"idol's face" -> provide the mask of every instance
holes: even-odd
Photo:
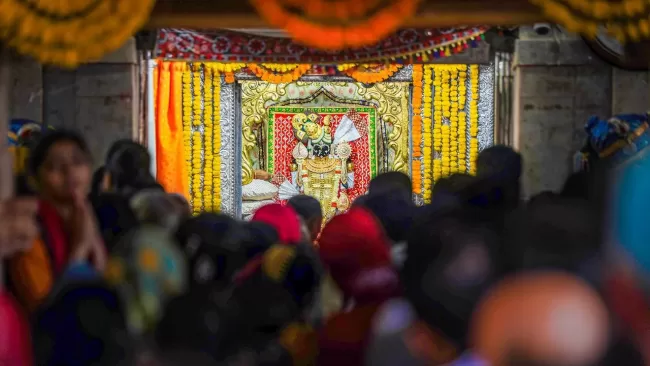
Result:
[[[319,157],[326,157],[330,155],[331,150],[329,145],[327,144],[317,144],[312,147],[314,156]]]

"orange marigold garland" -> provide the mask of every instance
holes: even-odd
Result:
[[[395,31],[403,24],[405,20],[414,15],[421,0],[339,0],[335,1],[321,0],[298,1],[294,0],[251,0],[252,4],[263,18],[272,25],[284,29],[295,40],[311,47],[330,50],[339,50],[369,46],[377,43]]]
[[[258,77],[262,80],[268,82],[277,84],[282,83],[290,83],[296,81],[311,69],[311,65],[307,64],[300,64],[294,69],[285,73],[278,73],[264,67],[264,65],[258,64],[248,64],[247,67]]]
[[[379,65],[377,64],[366,64],[351,68],[347,68],[343,70],[339,69],[340,70],[355,80],[362,83],[370,84],[382,82],[393,76],[398,71],[402,68],[402,65],[396,64]]]

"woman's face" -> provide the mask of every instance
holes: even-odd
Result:
[[[69,141],[60,141],[51,146],[38,172],[38,180],[41,193],[47,197],[60,202],[70,201],[77,194],[81,194],[85,195],[89,192],[91,183],[91,167],[89,156],[73,142]]]

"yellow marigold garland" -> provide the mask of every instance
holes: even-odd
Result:
[[[454,65],[450,67],[450,80],[451,84],[450,89],[450,99],[451,101],[449,123],[450,142],[449,161],[450,173],[453,174],[458,172],[458,145],[459,107],[458,72],[458,66]]]
[[[293,70],[285,73],[277,73],[265,68],[263,65],[253,64],[248,64],[247,67],[258,77],[262,80],[268,82],[277,84],[282,83],[290,83],[296,81],[311,69],[311,65],[307,64],[301,64]]]
[[[215,73],[218,74],[214,69],[206,68],[204,76],[204,90],[202,91],[204,102],[203,101],[204,121],[204,157],[203,176],[204,180],[203,187],[203,207],[205,212],[213,212],[213,194],[214,190],[213,185],[214,170],[213,161],[213,151],[214,127],[213,108],[214,110],[212,88],[213,90],[213,78]]]
[[[423,117],[422,121],[423,131],[422,135],[423,145],[423,152],[422,150],[424,168],[422,189],[425,203],[431,203],[432,187],[434,179],[431,173],[433,153],[432,148],[432,97],[433,93],[432,89],[433,79],[433,67],[430,65],[425,65],[423,73]]]
[[[443,114],[442,91],[441,85],[442,79],[440,74],[442,66],[428,66],[433,71],[435,67],[435,78],[433,79],[434,95],[434,107],[433,130],[433,148],[437,155],[433,161],[433,179],[435,183],[442,175],[442,162],[440,156],[442,148],[442,130]]]
[[[0,5],[0,34],[7,45],[16,48],[19,52],[33,57],[44,64],[54,64],[65,67],[75,67],[82,63],[95,61],[120,47],[141,28],[148,19],[156,0],[105,0],[85,1],[63,0],[54,1],[50,0],[1,0]]]
[[[479,70],[478,65],[470,65],[470,80],[472,100],[470,102],[470,106],[469,110],[470,116],[470,149],[469,153],[470,165],[470,173],[476,174],[476,161],[478,157],[478,135],[479,127],[478,123],[479,117],[478,113],[479,89]]]
[[[214,194],[212,198],[212,207],[216,212],[221,210],[221,144],[222,135],[221,134],[221,117],[220,110],[221,102],[220,104],[221,90],[221,78],[220,74],[216,73],[214,74],[213,101],[215,106],[213,120],[213,140],[214,138],[213,147],[213,154],[212,152],[213,159],[212,163],[213,169],[217,170],[216,174],[213,174],[214,184]]]
[[[300,66],[300,64],[280,64],[266,63],[261,65],[263,66],[263,67],[274,72],[284,73],[289,72],[291,72]]]
[[[347,70],[342,71],[355,80],[362,83],[371,84],[385,81],[392,76],[399,70],[401,69],[402,65],[395,64],[379,65],[367,64],[369,65],[361,65],[355,68],[345,69]]]
[[[631,41],[635,42],[650,37],[650,20],[647,16],[650,12],[650,0],[542,0],[530,0],[530,2],[540,7],[549,19],[563,26],[570,32],[581,33],[592,38],[596,36],[599,26],[606,26],[609,33],[621,41]]]
[[[451,116],[450,82],[450,70],[446,65],[441,68],[441,83],[443,122],[441,127],[442,141],[442,147],[440,152],[440,156],[442,168],[441,172],[443,177],[446,177],[450,175],[450,149],[451,145],[450,126],[448,122]]]
[[[192,119],[192,91],[191,93],[192,80],[191,76],[192,72],[187,69],[183,72],[182,79],[182,108],[183,134],[185,161],[186,166],[191,174],[192,162],[192,127],[191,123]],[[192,180],[192,176],[189,176],[190,182],[189,188],[190,200],[192,202],[193,185],[191,184]]]
[[[197,131],[192,131],[192,159],[191,163],[192,185],[192,207],[195,214],[197,214],[201,212],[203,208],[203,196],[201,187],[202,167],[202,161],[201,156],[203,148],[201,132]],[[195,71],[193,74],[193,97],[192,101],[193,109],[193,113],[192,126],[200,126],[203,113],[201,102],[201,73]]]
[[[210,69],[213,71],[220,73],[233,73],[237,72],[246,67],[246,63],[234,63],[214,62],[204,62],[205,67]]]
[[[412,173],[413,191],[417,194],[422,194],[422,176],[421,172],[422,166],[422,148],[421,146],[423,142],[422,127],[422,113],[423,91],[423,66],[419,64],[413,66],[413,71],[412,75],[413,81],[413,92],[412,105],[413,109],[412,132],[412,152],[413,156],[412,165]]]
[[[458,117],[459,122],[458,127],[458,172],[463,173],[467,172],[467,162],[466,158],[467,150],[467,113],[465,112],[467,88],[466,89],[467,75],[467,65],[459,65],[458,68],[458,110],[459,108]]]

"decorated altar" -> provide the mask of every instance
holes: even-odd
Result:
[[[155,151],[157,177],[167,189],[187,196],[195,212],[220,210],[239,216],[249,214],[262,205],[285,200],[302,192],[318,198],[328,218],[347,209],[356,198],[366,192],[369,181],[378,174],[388,171],[400,171],[412,176],[416,203],[429,202],[433,182],[454,173],[473,173],[478,152],[493,143],[493,88],[494,68],[489,61],[479,64],[446,64],[446,58],[482,46],[483,26],[447,30],[404,30],[389,38],[380,46],[339,53],[324,52],[299,46],[288,39],[259,36],[228,31],[199,34],[182,30],[163,30],[159,36],[156,61],[152,63],[150,104],[154,107],[149,135]]]

